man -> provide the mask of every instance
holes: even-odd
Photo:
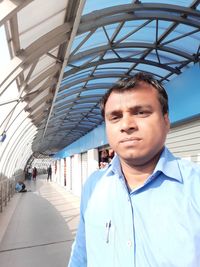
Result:
[[[132,78],[124,81],[110,89],[103,99],[101,105],[103,115],[105,119],[106,130],[109,143],[116,155],[106,169],[95,173],[87,180],[82,194],[80,218],[80,223],[68,267],[184,267],[200,267],[200,166],[174,157],[164,145],[170,126],[168,115],[168,98],[164,88],[151,76],[140,72]]]
[[[28,179],[31,180],[32,176],[32,170],[31,166],[28,166],[28,170],[27,168],[28,174]]]
[[[51,182],[52,180],[52,169],[50,164],[49,167],[47,169],[47,181],[49,181],[49,178]]]
[[[37,169],[38,168],[34,167],[32,173],[33,180],[36,180],[37,174]]]

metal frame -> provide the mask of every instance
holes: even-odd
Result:
[[[33,134],[26,135],[23,130],[20,134],[25,134],[25,140],[33,144],[26,154],[33,153],[37,156],[54,153],[75,141],[102,123],[103,120],[100,113],[99,102],[107,90],[117,81],[140,71],[148,69],[148,72],[155,75],[157,79],[166,83],[181,73],[189,66],[200,61],[200,1],[194,0],[188,7],[159,3],[145,3],[145,1],[132,1],[132,3],[102,9],[82,16],[83,11],[86,0],[78,0],[68,1],[67,5],[63,2],[65,12],[62,23],[57,23],[54,28],[34,37],[27,47],[23,47],[20,32],[19,18],[23,10],[25,15],[25,8],[36,1],[26,0],[3,0],[0,4],[0,24],[5,26],[11,58],[10,62],[0,74],[0,97],[4,95],[11,84],[15,81],[18,88],[18,98],[14,97],[0,101],[0,107],[16,103],[0,125],[0,129],[9,131],[17,117],[24,111],[26,116],[20,127],[26,129],[27,121],[37,129]],[[191,47],[182,50],[178,44],[189,37],[199,43],[195,50]],[[146,37],[140,40],[136,37],[154,24],[154,35],[150,38]],[[2,150],[11,156],[16,154],[21,145],[24,149],[24,142],[19,140],[13,145],[12,153],[8,152],[6,146]],[[91,38],[96,38],[100,33],[106,39],[94,47],[87,45]],[[178,32],[180,25],[190,29]],[[17,105],[23,105],[21,111],[16,113]],[[127,23],[134,23],[134,27],[126,28]],[[160,34],[160,26],[165,23],[167,24]],[[48,5],[55,5],[55,1],[48,1]],[[112,26],[112,33],[108,30]],[[16,162],[12,157],[11,162]]]

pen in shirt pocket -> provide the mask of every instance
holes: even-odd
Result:
[[[106,223],[106,243],[109,243],[109,238],[111,226],[111,219],[110,221]]]

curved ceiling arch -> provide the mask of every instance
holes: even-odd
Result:
[[[110,50],[115,49],[115,50],[120,49],[124,49],[124,53],[125,52],[130,48],[139,48],[156,49],[157,51],[161,50],[162,51],[168,52],[170,54],[175,54],[179,56],[180,57],[185,58],[192,61],[195,61],[195,56],[183,51],[181,51],[175,48],[164,46],[159,45],[154,43],[134,42],[130,42],[128,43],[120,43],[112,45],[113,44],[104,45],[97,48],[94,48],[86,50],[83,52],[78,53],[75,55],[69,58],[69,64],[74,65],[75,65],[74,61],[75,62],[81,59],[83,60],[83,59],[93,55],[96,55],[100,53],[104,53]],[[63,77],[63,78],[67,76],[67,71]],[[140,50],[138,53],[142,53]]]
[[[199,47],[186,49],[181,49],[180,43],[184,40],[187,40],[199,42],[200,14],[196,7],[194,0],[189,7],[160,3],[153,3],[127,4],[109,7],[82,16],[74,43],[72,47],[60,87],[57,93],[53,111],[54,116],[49,118],[49,126],[59,116],[59,122],[56,126],[65,138],[59,141],[58,145],[59,149],[69,144],[77,138],[69,138],[69,131],[66,131],[66,125],[63,121],[69,120],[69,128],[78,139],[89,131],[81,132],[79,127],[81,122],[88,123],[84,120],[86,115],[89,120],[92,113],[90,109],[93,104],[97,108],[98,120],[93,128],[99,125],[102,121],[98,107],[98,103],[105,92],[103,85],[109,78],[110,82],[108,88],[116,81],[139,71],[145,71],[155,75],[159,80],[167,82],[184,71],[185,67],[190,65],[199,61]],[[90,101],[90,97],[88,97],[88,109],[81,115],[82,109],[77,103],[83,102],[79,99],[85,99],[84,93],[87,87],[95,86],[98,82],[100,90],[102,82],[102,92],[96,93],[95,89],[90,91],[91,99],[96,95],[96,101]],[[74,120],[74,127],[70,118],[79,112],[80,116]],[[77,107],[77,113],[72,115],[70,112]],[[44,136],[49,134],[48,125]],[[51,136],[50,140],[53,141],[55,137]],[[60,114],[64,112],[64,117]],[[47,141],[46,146],[50,145]],[[153,32],[153,38],[150,36]],[[151,29],[150,33],[147,32]]]
[[[98,11],[93,12],[88,15],[84,15],[81,21],[82,21],[79,28],[78,33],[79,34],[96,29],[103,26],[120,22],[126,22],[130,20],[142,20],[146,19],[153,20],[157,19],[158,20],[164,20],[176,23],[186,24],[195,27],[199,27],[199,12],[191,8],[187,8],[176,5],[168,5],[160,3],[156,4],[150,3],[152,4],[131,4],[121,5],[113,7],[109,7],[105,9]]]

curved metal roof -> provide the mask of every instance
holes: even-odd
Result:
[[[145,71],[153,74],[160,80],[166,83],[174,78],[200,59],[200,0],[174,0],[152,1],[144,0],[140,1],[116,0],[109,1],[103,0],[94,1],[90,0],[82,1],[75,0],[67,1],[25,1],[17,1],[5,0],[0,2],[0,25],[5,25],[9,45],[12,58],[4,72],[0,77],[0,96],[2,96],[12,82],[16,81],[19,93],[17,98],[13,101],[25,103],[24,110],[36,129],[32,142],[32,152],[52,154],[58,151],[81,137],[102,123],[99,107],[99,102],[107,90],[118,80],[134,74],[139,71]],[[36,15],[30,16],[31,12]]]

